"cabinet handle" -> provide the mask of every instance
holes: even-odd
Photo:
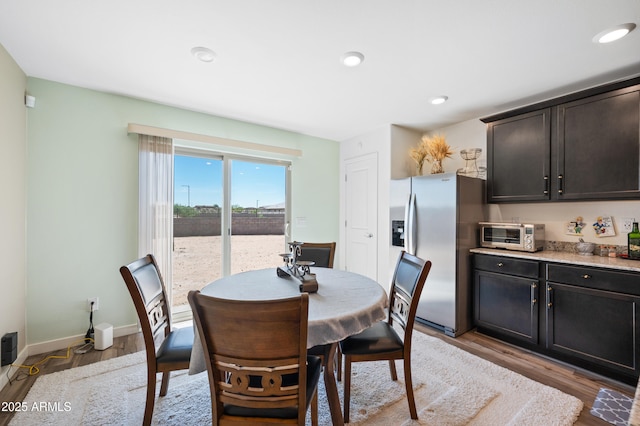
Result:
[[[532,283],[531,287],[534,289],[537,288],[537,283]]]
[[[499,267],[503,267],[505,265],[501,262],[500,262],[496,265]]]
[[[592,276],[588,274],[585,274],[581,277],[584,279],[590,279]]]
[[[544,194],[548,194],[549,192],[549,178],[548,176],[544,176],[543,178],[544,180],[544,188],[543,192]]]
[[[547,286],[547,301],[548,299],[547,307],[550,308],[553,306],[552,298],[551,294],[552,290],[553,290],[551,286]]]
[[[550,302],[547,304],[548,308],[552,307],[552,303]]]
[[[563,193],[563,175],[558,175],[558,193],[561,194]]]
[[[535,299],[532,299],[532,305],[535,305],[537,303],[537,299],[533,298]]]

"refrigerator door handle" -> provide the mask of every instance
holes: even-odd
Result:
[[[405,250],[410,254],[415,255],[416,251],[416,242],[417,234],[416,219],[416,215],[415,194],[411,194],[407,203],[407,206],[405,210],[405,232],[406,236],[405,241]]]
[[[404,251],[409,252],[410,241],[411,237],[410,218],[410,209],[412,193],[411,195],[410,193],[406,200],[404,212],[405,213],[404,222]]]

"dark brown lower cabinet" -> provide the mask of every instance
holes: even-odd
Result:
[[[640,273],[619,271],[601,268],[518,259],[500,256],[475,254],[474,259],[474,319],[478,331],[635,386],[640,374]]]
[[[526,278],[477,270],[475,274],[475,318],[477,326],[492,330],[515,339],[538,344],[538,281]]]
[[[637,344],[640,340],[636,319],[640,311],[638,305],[640,298],[633,296],[571,285],[549,282],[547,284],[546,345],[549,350],[632,376],[638,374],[638,355]]]

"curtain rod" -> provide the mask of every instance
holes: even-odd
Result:
[[[261,144],[234,140],[207,135],[175,130],[156,127],[132,123],[129,122],[127,132],[129,133],[140,134],[186,140],[210,143],[225,146],[281,154],[298,157],[302,157],[302,150]]]

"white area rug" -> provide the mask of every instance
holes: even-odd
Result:
[[[503,425],[572,425],[580,413],[583,403],[578,399],[524,377],[467,353],[438,339],[415,332],[413,344],[414,386],[419,417],[418,421],[411,421],[405,395],[402,365],[398,362],[398,382],[391,381],[387,362],[358,363],[353,365],[351,416],[351,424],[362,425]],[[143,418],[146,379],[146,370],[143,351],[135,354],[61,372],[44,375],[37,380],[25,399],[27,411],[17,413],[10,424],[14,426],[25,425],[140,425]],[[168,395],[157,399],[154,414],[154,424],[184,426],[210,424],[210,396],[206,373],[191,376],[181,372],[172,374]],[[321,425],[331,425],[322,379],[319,391]],[[342,400],[342,386],[339,382],[340,395]]]

